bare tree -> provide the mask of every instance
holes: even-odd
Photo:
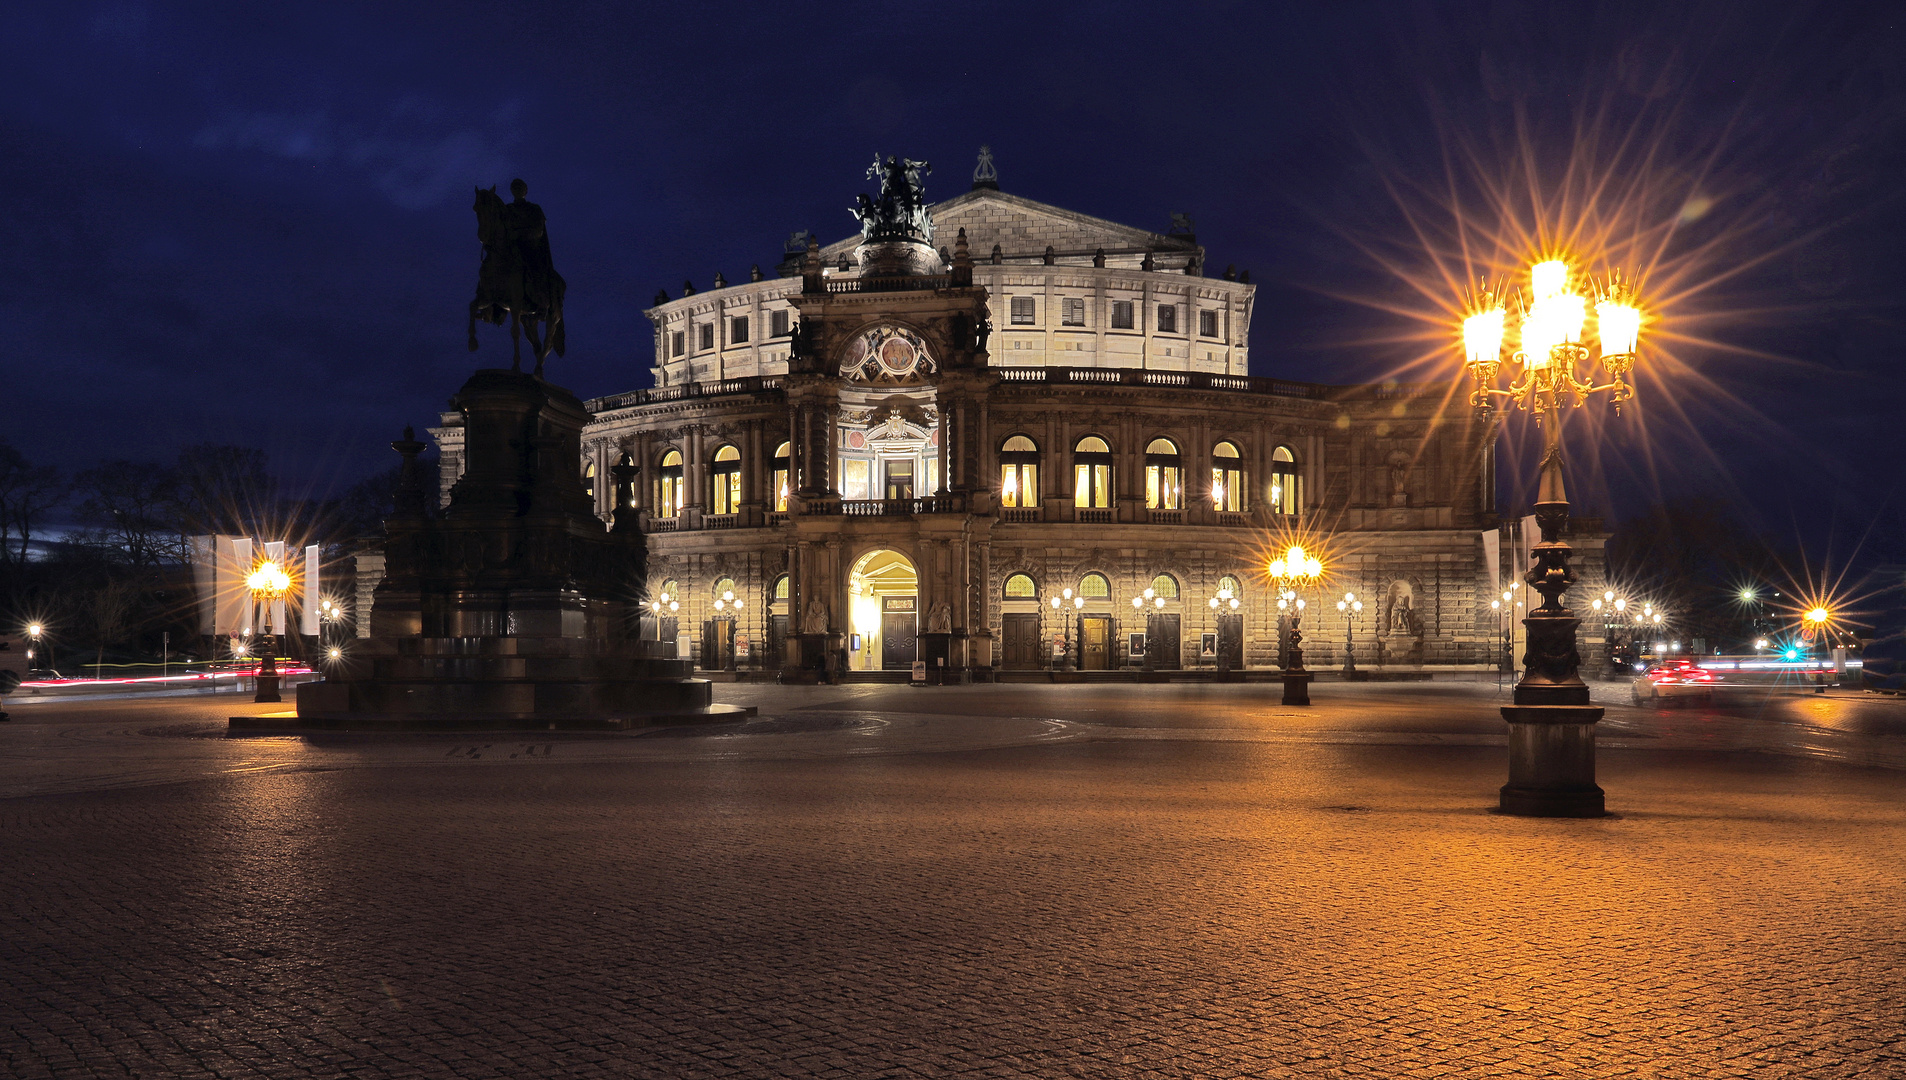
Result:
[[[112,553],[135,569],[149,569],[183,559],[182,527],[177,514],[178,501],[176,475],[164,466],[120,460],[78,473],[75,484],[82,497],[80,512],[92,529],[88,539],[96,546]]]
[[[51,465],[32,465],[17,449],[0,441],[0,562],[25,562],[28,557],[35,523],[66,499],[71,491],[61,471]]]

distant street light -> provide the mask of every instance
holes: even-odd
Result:
[[[1336,607],[1345,617],[1345,647],[1344,662],[1341,673],[1346,680],[1353,678],[1356,672],[1354,659],[1353,620],[1360,615],[1364,604],[1351,592],[1346,591],[1343,599],[1336,602]]]

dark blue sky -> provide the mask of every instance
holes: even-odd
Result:
[[[1630,217],[1651,221],[1690,205],[1662,250],[1679,275],[1665,325],[1712,344],[1682,341],[1639,418],[1583,423],[1581,502],[1621,514],[1690,491],[1740,498],[1770,531],[1847,549],[1876,514],[1884,525],[1868,553],[1902,547],[1901,295],[1906,288],[1906,45],[1897,4],[1733,3],[954,4],[149,4],[130,2],[13,5],[0,66],[0,179],[9,211],[3,267],[8,438],[34,458],[79,467],[112,457],[167,459],[187,441],[263,444],[283,472],[340,487],[391,459],[385,444],[407,423],[427,424],[471,367],[504,359],[507,339],[492,331],[474,358],[461,339],[477,259],[470,190],[524,176],[549,215],[555,261],[568,280],[569,355],[551,375],[586,396],[645,386],[651,338],[640,311],[657,290],[771,266],[792,229],[848,234],[847,207],[875,150],[933,159],[932,198],[964,191],[978,145],[993,145],[1005,190],[1161,231],[1174,209],[1192,213],[1215,268],[1234,262],[1261,284],[1253,332],[1253,372],[1336,383],[1383,377],[1425,354],[1427,247],[1447,244],[1452,191],[1475,219],[1484,178],[1591,175],[1635,181]]]

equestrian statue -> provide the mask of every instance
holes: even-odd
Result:
[[[565,353],[565,331],[562,312],[565,281],[553,268],[544,213],[538,205],[527,200],[528,184],[519,178],[511,181],[512,202],[505,204],[493,187],[476,189],[474,206],[482,252],[477,289],[469,308],[468,347],[474,353],[479,345],[475,327],[478,319],[501,327],[508,320],[514,350],[512,371],[521,371],[521,337],[527,337],[536,360],[534,376],[542,379],[546,357],[552,349],[559,356]]]

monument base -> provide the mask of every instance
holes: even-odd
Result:
[[[1307,706],[1311,704],[1308,691],[1313,675],[1309,671],[1285,672],[1281,677],[1283,686],[1282,704],[1292,706]]]

